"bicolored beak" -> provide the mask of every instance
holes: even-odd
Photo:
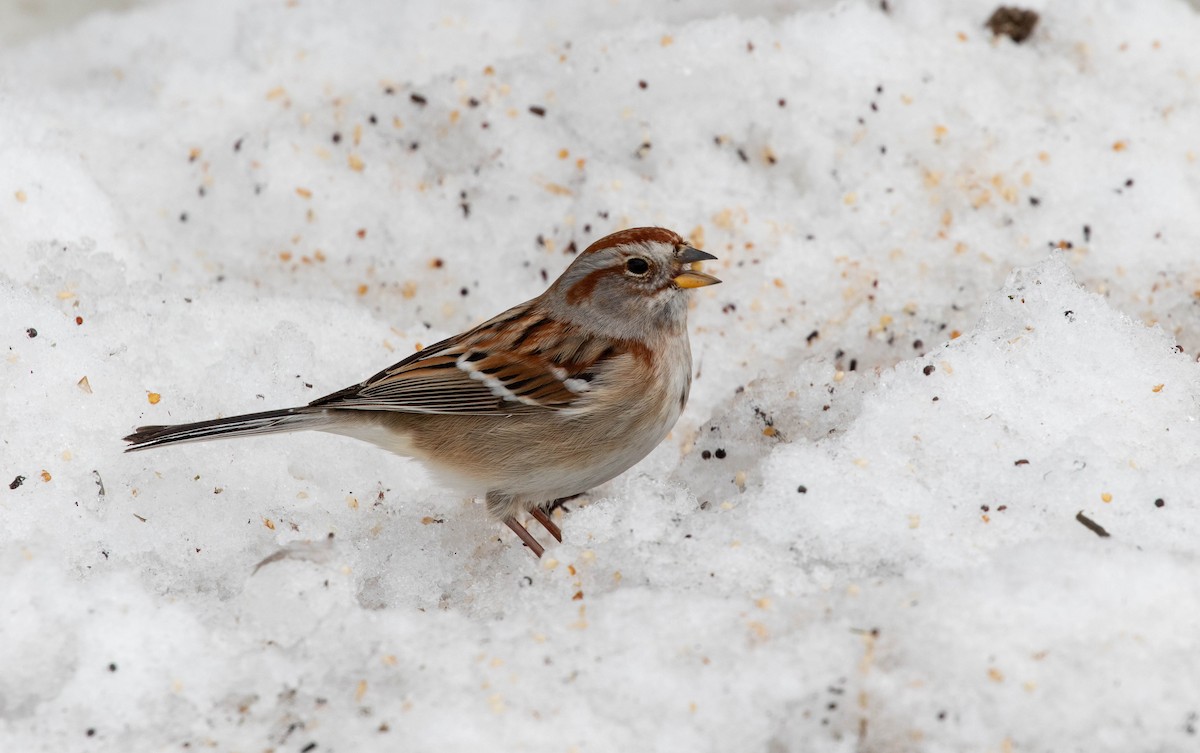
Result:
[[[699,271],[688,269],[675,276],[672,281],[680,288],[687,289],[697,288],[720,283],[720,279],[708,274]],[[686,247],[677,257],[679,261],[685,264],[717,259],[713,255],[691,247]]]

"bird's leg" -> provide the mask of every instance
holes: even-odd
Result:
[[[538,558],[542,557],[544,549],[533,537],[523,525],[514,518],[509,518],[504,521],[508,527],[525,543]]]
[[[558,542],[562,542],[562,534],[560,529],[542,509],[538,507],[534,507],[530,511],[531,516],[541,524]]]
[[[547,512],[552,513],[554,510],[562,508],[565,512],[569,512],[565,503],[583,496],[588,492],[581,492],[572,495],[556,499],[547,506]]]

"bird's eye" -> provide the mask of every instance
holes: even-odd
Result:
[[[639,257],[632,257],[626,263],[626,269],[632,274],[640,276],[646,274],[649,269],[649,264],[646,260]]]

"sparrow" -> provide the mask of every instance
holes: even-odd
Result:
[[[303,406],[169,426],[142,426],[125,438],[131,451],[210,439],[315,430],[352,437],[419,461],[449,487],[485,497],[488,514],[509,527],[538,558],[545,550],[520,521],[526,512],[561,543],[561,531],[546,512],[555,501],[580,494],[615,477],[641,460],[666,437],[686,405],[691,383],[691,356],[687,329],[688,291],[721,282],[690,265],[717,258],[688,244],[677,233],[657,226],[623,230],[594,241],[544,293],[468,330],[423,349],[354,386],[331,393]]]

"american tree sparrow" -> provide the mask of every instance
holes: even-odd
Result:
[[[688,245],[678,234],[663,228],[633,228],[604,237],[588,247],[544,293],[468,331],[425,348],[361,383],[328,395],[305,406],[171,426],[143,426],[125,438],[131,451],[185,442],[312,429],[353,437],[419,460],[452,487],[485,495],[489,514],[506,524],[539,558],[544,550],[517,518],[526,511],[561,542],[561,532],[545,511],[548,505],[608,481],[637,463],[664,439],[686,405],[692,376],[685,291],[721,281],[689,266],[715,257]]]

